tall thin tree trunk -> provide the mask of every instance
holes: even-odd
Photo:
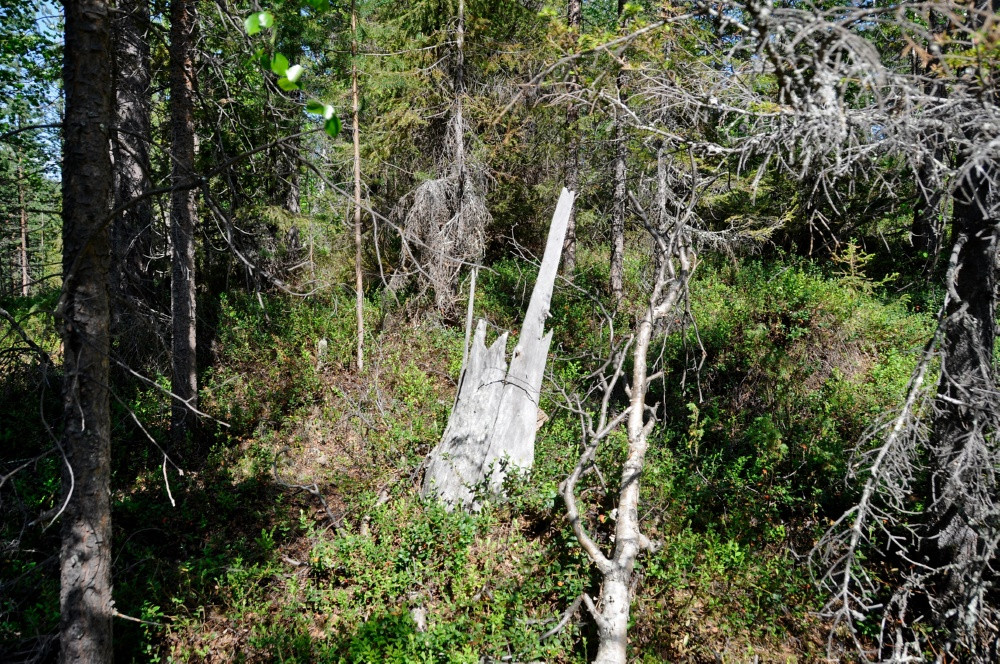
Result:
[[[613,206],[611,232],[612,247],[610,265],[610,278],[612,294],[616,304],[620,303],[623,297],[624,287],[624,234],[627,192],[626,187],[626,164],[627,150],[623,114],[619,111],[616,116],[614,131],[615,152]]]
[[[150,189],[150,171],[149,148],[151,122],[149,24],[149,0],[118,0],[118,14],[113,22],[115,93],[115,134],[113,144],[114,172],[114,207],[118,207],[135,199]],[[112,284],[117,300],[113,305],[116,319],[125,315],[125,298],[147,299],[151,296],[152,278],[149,268],[149,257],[152,252],[152,202],[145,199],[134,204],[113,221],[112,229],[113,273]]]
[[[171,195],[172,282],[171,287],[172,333],[172,390],[177,398],[172,405],[171,438],[175,445],[182,444],[195,421],[191,408],[197,406],[195,278],[195,227],[196,219],[195,196],[193,189],[175,189]],[[194,83],[193,38],[195,27],[195,3],[191,0],[171,0],[170,87],[171,155],[172,168],[171,181],[175,187],[188,180],[194,172],[195,140],[193,114],[193,87]]]
[[[464,224],[464,201],[466,193],[466,169],[464,113],[465,78],[464,63],[465,7],[464,0],[459,0],[455,39],[456,47],[453,83],[454,93],[454,116],[452,124],[455,134],[447,139],[454,142],[453,176],[456,180],[454,199],[454,216],[458,221],[457,227],[461,228]],[[449,315],[453,312],[458,284],[458,273],[449,263],[450,255],[432,257],[432,274],[435,287],[435,304],[438,310]],[[447,252],[453,245],[455,238],[451,237],[448,242],[441,245],[438,250]]]
[[[458,7],[458,17],[456,35],[456,62],[454,82],[455,103],[458,132],[455,157],[458,182],[457,198],[458,204],[458,215],[462,214],[462,202],[464,190],[465,166],[464,111],[465,78],[464,61],[465,11],[465,5],[464,0],[459,0]]]
[[[624,113],[618,108],[615,116],[614,133],[615,155],[613,206],[611,230],[612,246],[610,264],[610,280],[612,295],[617,305],[623,299],[624,283],[624,233],[627,191],[626,186],[626,168],[627,148]],[[624,85],[624,72],[620,70],[615,80],[619,99]],[[624,8],[625,0],[618,0],[618,15],[620,20]]]
[[[569,142],[566,160],[566,187],[572,192],[577,193],[579,188],[579,130],[578,126],[579,110],[578,106],[571,100],[567,113],[566,122]],[[567,229],[563,252],[563,268],[564,274],[571,278],[575,269],[576,259],[576,205],[572,210]],[[582,0],[569,0],[568,5],[567,24],[577,37],[582,25]],[[578,82],[576,75],[571,75],[570,85],[575,86]]]
[[[937,566],[948,570],[940,589],[944,603],[936,613],[946,619],[952,632],[972,634],[989,581],[988,567],[995,552],[995,494],[997,486],[995,471],[996,444],[991,438],[998,425],[994,360],[995,332],[996,256],[1000,221],[996,213],[997,200],[991,184],[994,175],[979,167],[968,174],[956,190],[953,215],[953,231],[956,243],[957,271],[951,283],[942,349],[942,364],[933,434],[934,464],[932,478],[931,541],[935,550],[930,554]]]
[[[21,154],[18,153],[17,173],[19,209],[20,217],[20,240],[19,261],[21,269],[21,295],[25,297],[29,295],[30,280],[28,258],[28,239],[27,216],[24,188],[24,174]]]
[[[944,200],[944,186],[938,174],[938,164],[944,161],[946,154],[942,139],[935,131],[929,131],[922,138],[928,149],[921,158],[916,178],[917,192],[911,229],[911,239],[915,255],[923,260],[923,275],[928,279],[935,269],[942,246],[944,226],[942,204]],[[928,42],[928,50],[934,57],[923,64],[914,53],[913,72],[923,77],[922,86],[927,94],[940,98],[947,94],[941,82],[935,79],[935,71],[939,66],[942,46],[933,39]],[[929,13],[931,33],[936,36],[942,34],[945,28],[945,21],[941,14],[931,9]]]
[[[928,278],[933,271],[941,250],[943,227],[942,217],[943,185],[935,175],[935,162],[944,160],[944,151],[936,144],[931,152],[923,156],[918,170],[917,179],[918,190],[914,210],[911,232],[913,248],[917,256],[923,259],[924,265],[923,271]]]
[[[352,1],[351,7],[352,51],[352,98],[354,165],[354,213],[356,298],[357,336],[357,368],[359,372],[363,371],[364,365],[363,351],[364,335],[363,304],[362,243],[361,175],[359,108],[358,79],[357,61],[358,53],[356,2]]]
[[[286,140],[273,150],[274,167],[276,174],[272,181],[272,203],[295,215],[301,214],[300,159],[302,142],[300,136]],[[279,131],[295,134],[301,130],[301,110],[304,99],[303,91],[299,90],[290,93],[291,100],[281,100],[275,111],[275,121]],[[297,36],[277,47],[293,62],[300,61],[303,52],[301,40]]]
[[[109,352],[109,308],[108,281],[110,250],[106,221],[111,200],[112,181],[109,136],[112,119],[109,6],[105,0],[65,0],[65,47],[63,75],[66,103],[63,129],[64,157],[62,170],[63,224],[63,289],[58,311],[64,350],[64,428],[61,447],[64,454],[63,487],[67,500],[62,518],[60,613],[61,662],[100,663],[112,661],[112,623],[113,611],[111,570]]]

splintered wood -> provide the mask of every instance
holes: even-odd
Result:
[[[466,364],[462,370],[457,399],[441,441],[429,456],[422,492],[425,497],[433,496],[452,507],[477,509],[476,496],[488,493],[499,494],[508,473],[515,469],[523,473],[533,466],[535,436],[539,423],[539,397],[551,336],[544,329],[560,261],[563,244],[575,194],[563,188],[552,220],[543,258],[519,337],[508,367],[505,352],[508,334],[503,332],[490,346],[486,347],[486,320],[478,321]]]

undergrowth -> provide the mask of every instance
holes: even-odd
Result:
[[[116,601],[121,612],[148,622],[116,625],[117,661],[374,662],[586,661],[596,642],[591,621],[582,608],[561,631],[540,640],[581,592],[597,593],[598,579],[566,525],[558,487],[580,454],[579,420],[547,388],[541,406],[550,418],[538,433],[534,472],[509,483],[508,497],[473,515],[451,513],[417,498],[421,462],[442,434],[454,397],[464,342],[462,331],[431,318],[407,319],[404,307],[372,295],[366,302],[368,368],[362,376],[353,371],[354,329],[352,297],[334,293],[305,298],[225,296],[220,302],[212,365],[202,376],[201,406],[223,425],[206,421],[189,449],[175,450],[186,472],[163,472],[162,456],[136,429],[124,404],[116,407],[116,467],[114,500]],[[646,534],[662,546],[637,564],[631,650],[641,661],[809,661],[821,655],[823,628],[813,613],[821,604],[801,560],[817,533],[851,498],[843,483],[846,458],[864,430],[899,399],[931,321],[904,299],[887,297],[857,275],[825,274],[805,261],[705,262],[692,285],[691,302],[697,326],[659,337],[665,371],[652,394],[665,419],[654,435],[643,482],[642,521]],[[558,287],[548,324],[555,330],[551,378],[569,391],[583,389],[612,333],[596,303],[608,277],[602,261],[583,252],[574,287]],[[55,630],[57,579],[51,560],[23,553],[5,547],[0,639],[21,644]],[[482,274],[475,309],[497,328],[517,330],[534,275],[522,262],[503,261]],[[601,546],[611,547],[612,508],[625,440],[613,435],[598,456],[602,475],[590,474],[580,486],[588,526]],[[29,479],[14,481],[18,508],[34,514],[52,508],[58,494],[59,463],[48,456]],[[155,437],[164,441],[169,410],[161,392],[144,384],[121,397]],[[19,431],[44,431],[8,379],[0,408]],[[635,298],[609,317],[618,336],[627,328],[642,299]],[[30,541],[53,551],[54,534],[47,530]],[[639,294],[639,263],[630,266],[631,292]],[[4,543],[24,521],[4,519]],[[25,374],[22,389],[37,394],[38,379]],[[46,443],[40,433],[29,445],[38,450]],[[18,435],[5,425],[4,441]]]

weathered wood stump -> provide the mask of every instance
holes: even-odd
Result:
[[[533,466],[535,435],[537,429],[539,396],[551,337],[544,329],[560,261],[564,238],[575,194],[563,188],[552,220],[543,258],[518,340],[508,367],[505,354],[508,333],[502,333],[488,349],[485,343],[486,323],[483,319],[478,322],[467,360],[461,374],[457,399],[441,441],[429,456],[421,493],[426,497],[434,496],[450,506],[475,509],[477,492],[500,493],[505,478],[510,470],[527,471]]]

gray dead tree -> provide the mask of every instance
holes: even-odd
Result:
[[[585,593],[581,598],[597,625],[599,643],[595,664],[624,664],[627,660],[627,635],[630,616],[632,576],[636,559],[641,552],[655,550],[656,546],[642,532],[638,511],[641,482],[650,435],[658,421],[658,404],[650,406],[646,399],[652,382],[663,374],[658,370],[651,371],[651,343],[654,335],[668,315],[677,313],[686,296],[689,280],[698,259],[692,244],[693,235],[688,223],[694,206],[677,206],[677,214],[672,214],[665,203],[657,208],[654,222],[642,218],[653,239],[656,270],[648,303],[634,331],[605,366],[607,371],[600,377],[601,402],[596,416],[584,406],[578,395],[571,408],[579,413],[583,422],[583,450],[578,463],[559,487],[575,537],[603,578],[598,602]],[[607,555],[587,530],[587,510],[578,503],[577,486],[583,476],[594,469],[600,444],[623,425],[627,435],[627,457],[622,467],[617,504],[610,517],[615,522],[612,551]],[[667,186],[666,151],[658,150],[657,197],[660,201],[677,200]],[[628,400],[627,406],[616,413],[612,413],[612,395],[622,381]],[[632,358],[632,374],[629,380],[625,375],[625,360],[630,351]],[[692,167],[692,192],[697,178]]]
[[[424,288],[430,286],[434,291],[436,309],[446,315],[453,313],[457,298],[458,277],[463,264],[476,261],[482,256],[485,240],[485,230],[491,219],[485,200],[487,173],[484,164],[467,150],[466,137],[470,132],[464,113],[464,99],[466,90],[464,52],[465,13],[463,0],[459,0],[455,44],[453,82],[455,95],[444,141],[444,155],[441,165],[442,175],[418,185],[407,208],[403,203],[402,255],[399,268],[390,280],[389,289],[394,292],[403,287],[411,276],[408,267],[415,269]]]
[[[1000,411],[994,361],[997,239],[1000,232],[998,181],[1000,109],[996,102],[996,75],[990,49],[996,45],[997,14],[1000,2],[981,0],[973,3],[917,2],[881,7],[802,8],[762,2],[741,4],[742,12],[704,8],[719,24],[746,36],[746,47],[767,61],[779,80],[781,105],[771,118],[754,118],[793,149],[770,148],[773,154],[809,173],[832,201],[840,183],[869,178],[890,189],[895,184],[883,174],[885,157],[902,158],[917,176],[932,159],[940,193],[951,202],[953,246],[938,329],[917,366],[901,410],[866,436],[851,464],[858,499],[827,531],[810,555],[819,585],[831,594],[824,613],[832,622],[830,650],[842,639],[852,642],[863,661],[899,662],[924,661],[931,651],[937,661],[997,661],[1000,619],[995,566],[1000,552],[1000,511],[997,470],[1000,465]],[[893,61],[911,51],[928,60],[943,41],[949,53],[932,68],[894,68]],[[872,42],[868,37],[883,28],[901,36],[896,41]],[[935,387],[928,378],[937,368],[941,373]],[[880,624],[877,630],[861,628],[866,622]]]
[[[539,396],[552,333],[544,330],[574,197],[573,193],[563,189],[554,214],[538,276],[508,368],[505,357],[507,334],[503,333],[488,348],[485,343],[486,322],[479,321],[459,382],[458,396],[441,441],[429,456],[422,491],[425,497],[435,497],[449,505],[475,509],[478,492],[499,493],[510,470],[528,471],[533,466],[535,434],[537,428]]]

